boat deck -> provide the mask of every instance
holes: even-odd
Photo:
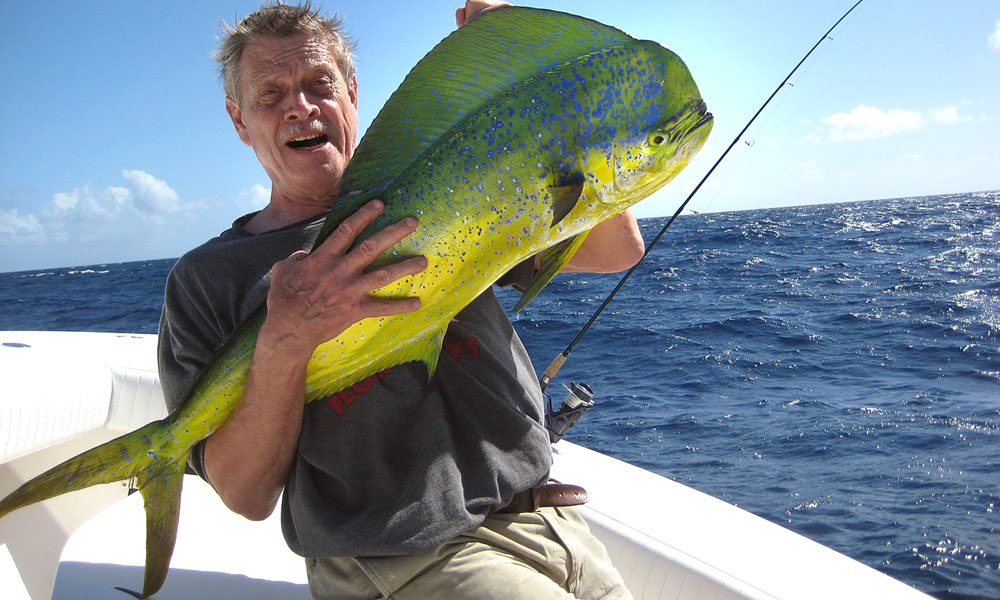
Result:
[[[850,558],[727,503],[660,476],[562,440],[554,448],[553,478],[586,486],[591,499],[583,511],[595,534],[601,538],[637,600],[821,599],[862,598],[916,600],[930,597]],[[5,385],[0,407],[0,494],[5,494],[30,477],[68,457],[166,414],[155,370],[155,336],[86,333],[0,332],[0,378]],[[145,523],[141,497],[120,484],[109,484],[58,497],[0,518],[0,586],[6,599],[83,600],[114,597],[114,586],[140,589],[145,551]],[[166,584],[156,596],[158,600],[309,598],[302,561],[283,544],[277,511],[268,520],[253,523],[228,511],[209,486],[195,476],[186,476],[177,543]]]

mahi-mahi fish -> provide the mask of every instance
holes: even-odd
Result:
[[[306,402],[324,397],[391,366],[410,361],[424,361],[430,376],[435,370],[445,331],[452,317],[515,265],[542,252],[541,268],[516,309],[522,308],[561,270],[595,225],[622,211],[660,188],[684,167],[706,140],[713,121],[687,68],[677,55],[656,42],[637,40],[616,29],[581,17],[547,10],[509,7],[492,10],[444,39],[412,69],[365,134],[343,176],[339,197],[324,223],[317,245],[344,219],[373,197],[383,200],[386,209],[358,240],[408,215],[419,218],[419,229],[378,258],[374,267],[412,256],[426,256],[428,268],[371,293],[381,297],[420,297],[421,309],[405,315],[363,320],[317,348],[308,366]],[[184,468],[192,446],[213,433],[235,410],[243,392],[257,334],[266,315],[262,306],[229,337],[211,364],[195,380],[180,406],[165,418],[74,457],[31,480],[0,501],[0,517],[20,507],[96,484],[134,479],[143,496],[148,523],[143,598],[155,593],[165,580],[175,540]]]

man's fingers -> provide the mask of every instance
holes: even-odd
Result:
[[[376,298],[372,297],[365,301],[365,305],[366,312],[369,317],[376,317],[389,316],[407,313],[415,311],[419,309],[421,305],[419,298],[414,297],[399,299],[394,299]]]
[[[456,23],[458,27],[462,27],[477,18],[483,13],[502,6],[510,6],[510,3],[500,0],[467,0],[465,4],[457,9],[456,14]]]
[[[414,257],[409,259],[380,268],[364,276],[365,285],[369,291],[384,287],[404,277],[417,274],[426,269],[427,261],[425,257]],[[420,301],[418,297],[392,299],[375,297],[369,295],[364,301],[366,315],[370,317],[395,315],[414,311],[420,308]]]
[[[423,257],[415,257],[380,268],[368,273],[364,276],[365,286],[369,290],[377,289],[388,285],[404,277],[422,272],[427,266],[427,260]]]
[[[397,243],[404,239],[416,230],[418,223],[414,217],[408,217],[386,227],[364,240],[344,256],[333,258],[341,262],[344,267],[352,271],[361,271],[370,265],[377,257]]]
[[[316,250],[313,254],[336,255],[342,255],[353,243],[356,237],[375,220],[384,208],[384,204],[379,200],[372,200],[364,205],[344,220]]]
[[[382,213],[384,206],[381,201],[373,200],[361,208],[342,223],[313,254],[317,254],[329,260],[340,262],[349,269],[363,269],[380,255],[415,231],[419,222],[413,217],[407,217],[380,230],[350,249],[351,245],[355,243],[357,236],[363,231]]]
[[[350,255],[357,254],[365,266],[369,264],[380,254],[405,238],[416,230],[418,223],[414,217],[407,217],[377,232],[359,244],[355,249],[351,251]]]

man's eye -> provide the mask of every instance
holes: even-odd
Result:
[[[262,88],[258,94],[259,101],[269,103],[274,101],[278,98],[280,94],[280,90],[277,88]]]

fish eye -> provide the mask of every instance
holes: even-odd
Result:
[[[663,145],[667,141],[667,137],[661,133],[655,133],[650,136],[649,141],[650,145],[654,147],[658,147]]]

